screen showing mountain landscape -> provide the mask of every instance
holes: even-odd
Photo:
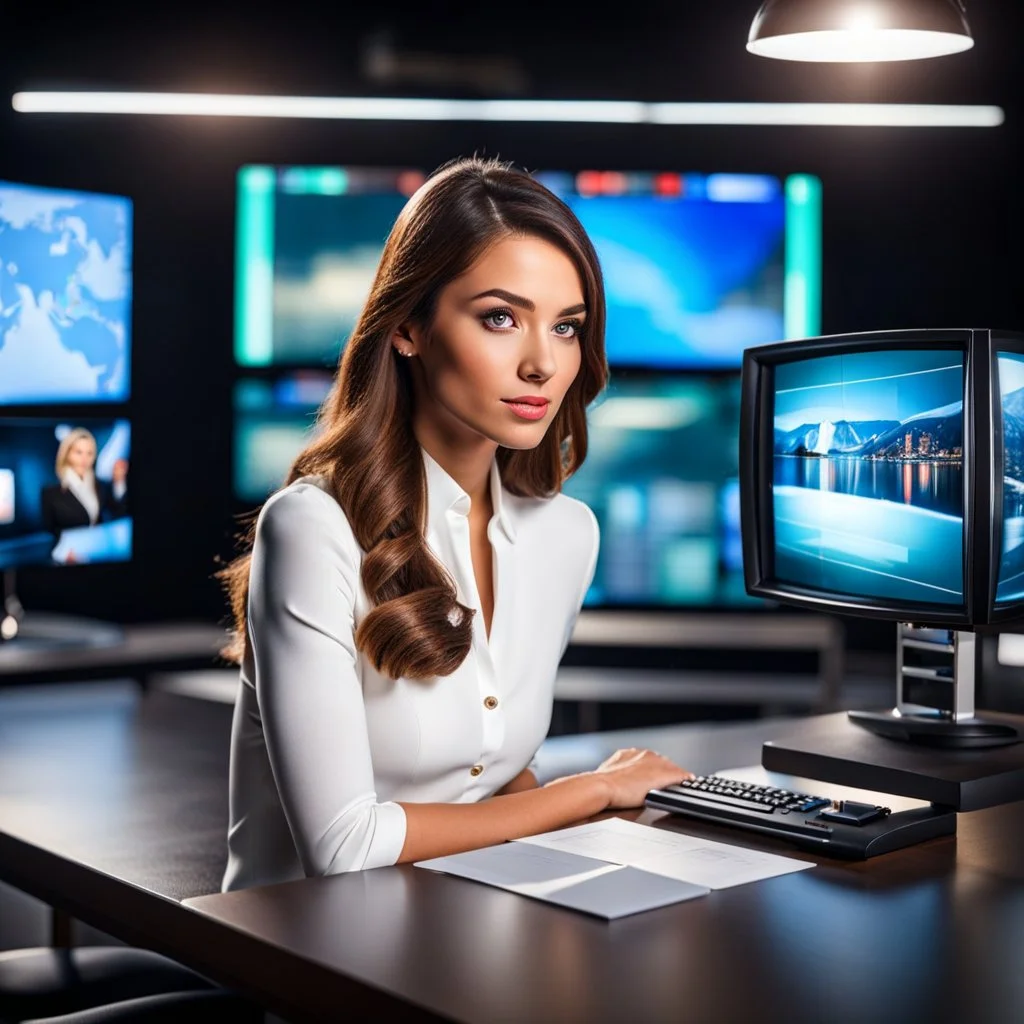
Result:
[[[1024,596],[1024,356],[1004,353],[998,357],[998,372],[1003,424],[1003,525],[1001,563],[997,584],[996,600],[1000,603],[1021,600]]]
[[[777,366],[775,372],[774,444],[774,484],[775,576],[782,582],[880,602],[897,601],[949,605],[963,602],[963,404],[964,372],[962,355],[954,351],[895,350],[822,357]]]

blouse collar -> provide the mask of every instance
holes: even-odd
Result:
[[[471,506],[471,498],[425,449],[421,447],[426,475],[428,499],[428,521],[435,523],[443,521],[448,510],[467,517]],[[496,458],[491,462],[489,482],[494,513],[504,534],[511,543],[515,542],[516,534],[501,482]]]

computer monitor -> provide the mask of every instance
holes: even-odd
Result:
[[[586,171],[577,173],[537,172],[536,177],[572,207],[595,244],[604,272],[608,305],[607,349],[611,365],[696,369],[739,368],[743,347],[817,333],[820,320],[821,232],[821,185],[810,175],[699,174]],[[424,171],[367,168],[245,166],[238,173],[235,361],[242,367],[334,366],[365,301],[388,234],[407,198],[425,179]]]
[[[128,468],[130,464],[130,426],[127,420],[78,417],[54,419],[0,419],[0,571],[46,566],[63,566],[128,561],[132,554],[132,525]]]
[[[810,339],[750,349],[744,354],[740,438],[741,517],[746,587],[749,593],[808,608],[900,622],[897,708],[887,712],[850,714],[861,724],[887,735],[936,744],[979,746],[1017,740],[1016,731],[975,716],[973,694],[977,655],[974,632],[991,630],[1024,617],[1024,517],[1024,419],[1024,335],[986,330],[877,331]]]
[[[129,198],[0,181],[0,405],[121,402],[129,398],[132,289],[132,204]]]
[[[585,597],[584,608],[650,610],[763,607],[766,602],[750,597],[744,589],[740,543],[737,457],[740,389],[739,373],[700,374],[632,368],[612,370],[608,387],[588,412],[588,454],[582,466],[564,485],[565,493],[586,503],[598,517],[602,539],[594,580]]]

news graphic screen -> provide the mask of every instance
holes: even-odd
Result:
[[[367,298],[387,237],[401,208],[426,177],[421,171],[402,169],[246,166],[238,174],[235,356],[240,366],[334,365]]]
[[[125,197],[57,189],[0,181],[0,405],[121,402],[129,398],[132,294],[132,202]]]
[[[1024,600],[1024,355],[1003,352],[997,356],[997,368],[1002,420],[1002,487],[1003,491],[1001,559],[999,566],[996,591],[997,605]]]
[[[604,275],[608,312],[606,342],[609,364],[691,369],[739,367],[744,348],[818,333],[820,322],[820,181],[808,175],[794,175],[787,179],[758,174],[695,174],[593,171],[576,174],[541,172],[536,177],[571,206],[595,246]]]
[[[234,434],[233,491],[238,501],[255,505],[261,503],[283,483],[293,460],[313,436],[317,411],[330,390],[332,379],[330,374],[307,371],[288,374],[273,380],[259,379],[244,379],[236,382],[234,392]]]
[[[964,363],[961,351],[906,349],[825,356],[778,364],[774,370],[773,506],[775,577],[781,584],[886,603],[958,605],[964,604]]]
[[[57,419],[0,419],[0,570],[28,567],[128,561],[132,554],[132,518],[130,512],[130,424],[124,419],[74,417]]]
[[[739,518],[738,467],[739,378],[737,374],[613,373],[608,389],[588,412],[588,455],[582,466],[564,485],[565,493],[586,503],[594,511],[601,529],[601,545],[594,580],[583,602],[589,608],[760,607],[764,602],[745,594]]]
[[[607,351],[611,365],[693,369],[739,368],[744,347],[817,334],[820,324],[821,230],[821,184],[810,175],[698,174],[601,171],[537,171],[534,176],[572,208],[593,241],[604,273],[608,308]],[[238,174],[235,356],[240,367],[334,366],[365,302],[388,234],[401,208],[426,177],[422,170],[339,167],[277,167],[250,165]]]

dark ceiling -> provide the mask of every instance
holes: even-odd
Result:
[[[1019,79],[1022,6],[1019,0],[970,0],[967,8],[977,45],[965,54],[907,64],[851,67],[790,64],[750,56],[743,48],[756,0],[682,0],[639,4],[410,2],[324,4],[302,0],[258,6],[212,0],[206,3],[140,4],[129,10],[118,5],[18,3],[0,15],[5,44],[0,81],[7,93],[23,88],[130,88],[307,94],[505,95],[684,100],[861,100],[1014,104]],[[390,59],[391,78],[375,77],[369,72],[375,52],[378,69]]]

